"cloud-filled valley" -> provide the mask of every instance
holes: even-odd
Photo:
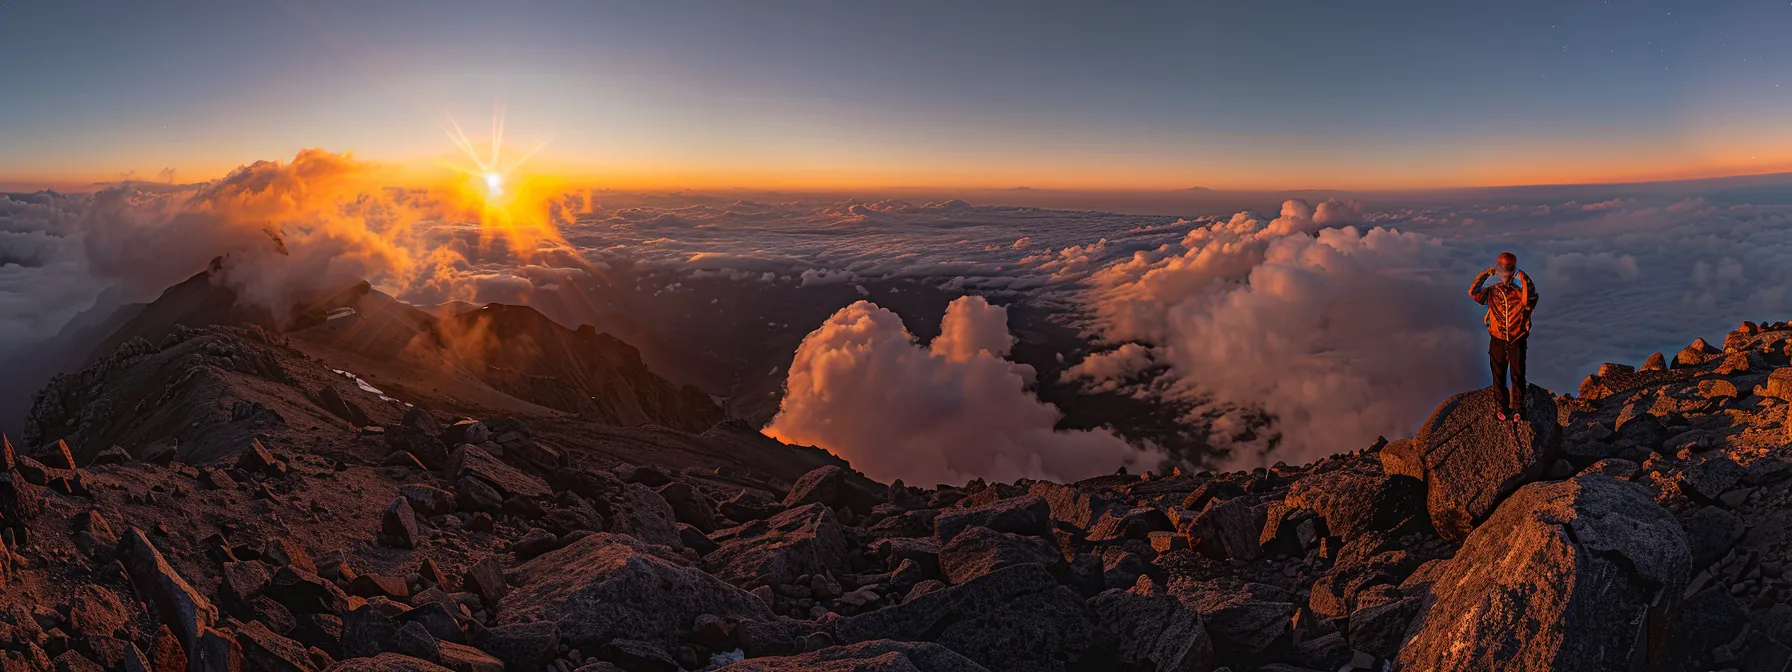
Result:
[[[787,388],[772,429],[791,440],[819,443],[873,470],[892,452],[938,464],[916,473],[955,477],[1090,476],[1193,436],[1235,451],[1229,463],[1297,462],[1410,432],[1445,394],[1487,383],[1479,308],[1465,296],[1470,280],[1502,250],[1515,252],[1542,290],[1532,345],[1531,379],[1558,392],[1569,392],[1602,361],[1628,362],[1719,334],[1744,319],[1783,319],[1792,272],[1792,189],[1782,182],[1747,188],[1688,182],[1651,189],[1591,187],[1268,199],[1260,212],[1225,210],[1169,216],[823,195],[575,192],[553,203],[564,243],[523,250],[492,244],[451,207],[377,188],[315,201],[303,218],[270,217],[262,208],[293,209],[215,184],[178,194],[127,188],[97,195],[0,195],[0,350],[12,354],[53,335],[106,288],[122,284],[126,300],[143,301],[216,255],[266,247],[269,234],[247,221],[274,221],[289,252],[277,277],[258,270],[254,286],[279,297],[298,279],[365,274],[399,298],[423,305],[448,301],[529,303],[564,321],[594,320],[612,331],[670,335],[648,355],[725,362]],[[1041,402],[1030,386],[1048,383],[1167,405],[1185,422],[1186,437],[1118,435],[1100,427],[1052,427],[1069,410]],[[693,321],[728,312],[764,333],[760,360],[709,343]],[[1043,313],[1082,339],[1044,341],[1015,315],[1020,308]],[[1012,333],[1014,355],[1049,347],[1048,372],[1004,359]],[[633,314],[613,297],[624,293],[659,307],[654,315]],[[972,462],[951,456],[953,443],[990,448]],[[856,380],[877,390],[844,390]],[[905,429],[915,441],[889,439]]]

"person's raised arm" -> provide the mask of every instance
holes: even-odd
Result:
[[[1535,309],[1540,297],[1534,282],[1528,275],[1522,271],[1516,271],[1522,281],[1526,291],[1526,299],[1525,308],[1527,312]]]
[[[1482,286],[1491,275],[1496,271],[1492,268],[1488,268],[1477,275],[1469,292],[1469,297],[1478,303],[1485,305],[1486,300],[1485,292]]]

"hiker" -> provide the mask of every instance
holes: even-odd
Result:
[[[1527,273],[1517,269],[1517,257],[1509,252],[1503,252],[1498,256],[1496,265],[1483,271],[1477,276],[1469,294],[1472,299],[1488,308],[1484,321],[1490,334],[1489,356],[1500,420],[1522,421],[1523,397],[1526,387],[1525,363],[1532,312],[1540,299],[1535,286]],[[1483,289],[1483,284],[1492,277],[1497,277],[1497,283]],[[1509,369],[1512,388],[1509,394],[1505,383]]]

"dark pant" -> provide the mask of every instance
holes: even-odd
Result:
[[[1501,408],[1509,410],[1518,410],[1523,408],[1523,396],[1527,384],[1525,370],[1528,334],[1512,341],[1508,341],[1490,336],[1489,353],[1490,365],[1493,376],[1495,397]],[[1512,387],[1509,400],[1506,380],[1509,371]]]

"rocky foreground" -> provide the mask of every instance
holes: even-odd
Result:
[[[1669,361],[1658,355],[1639,368],[1608,364],[1571,398],[1532,388],[1522,424],[1495,420],[1489,391],[1465,392],[1442,403],[1418,434],[1308,464],[1228,473],[1115,475],[1072,484],[974,482],[963,487],[880,484],[729,423],[678,439],[683,454],[758,455],[751,463],[674,467],[558,444],[519,419],[390,410],[319,374],[277,337],[235,329],[186,330],[156,347],[140,340],[61,385],[36,414],[73,435],[130,437],[133,445],[96,450],[53,439],[0,455],[0,565],[5,578],[0,634],[3,670],[665,671],[1350,670],[1787,670],[1792,660],[1792,586],[1790,577],[1792,326],[1745,324],[1716,349],[1699,340]],[[160,406],[202,384],[217,407],[196,418]],[[157,438],[182,432],[207,440],[198,453]],[[124,423],[133,413],[159,419],[159,431]],[[777,466],[810,463],[788,479]],[[277,391],[302,386],[310,402]]]

